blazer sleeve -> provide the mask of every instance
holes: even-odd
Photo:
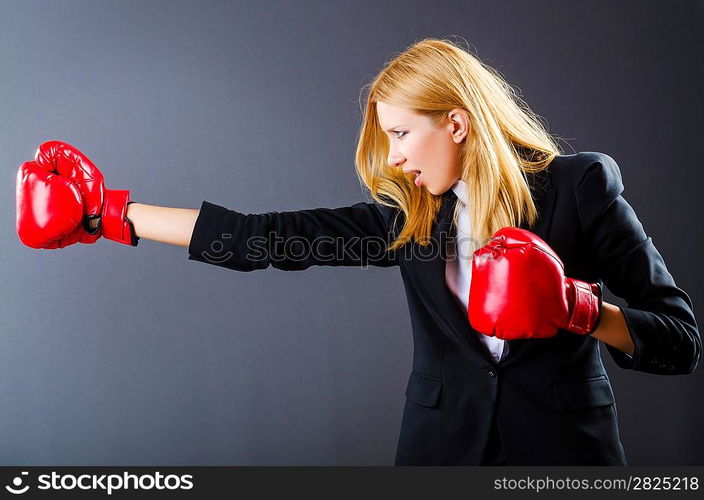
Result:
[[[391,241],[389,235],[390,218],[397,210],[375,203],[360,202],[351,206],[336,208],[321,208],[284,212],[271,212],[260,214],[244,214],[209,202],[203,201],[188,248],[189,255],[188,260],[194,260],[238,271],[250,271],[272,267],[282,270],[303,270],[314,265],[337,266],[367,266],[390,267],[398,264],[397,252],[387,252],[386,248]]]
[[[607,349],[617,365],[623,368],[657,374],[689,374],[695,370],[700,360],[702,349],[701,338],[694,315],[690,297],[676,285],[661,255],[645,232],[633,209],[621,195],[624,189],[618,164],[607,154],[587,152],[576,155],[573,174],[578,212],[587,252],[587,258],[591,258],[595,271],[613,294],[624,299],[629,306],[621,308],[634,344],[633,357],[607,344]]]

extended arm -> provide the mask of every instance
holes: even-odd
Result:
[[[159,242],[184,247],[188,247],[199,211],[194,209],[174,208],[151,205],[140,203],[130,203],[127,209],[127,217],[133,224],[137,236]]]
[[[321,208],[282,212],[275,211],[258,214],[246,214],[204,201],[197,217],[188,249],[190,259],[239,271],[250,271],[272,267],[285,271],[302,270],[314,265],[333,266],[374,266],[385,267],[398,265],[397,253],[384,251],[389,242],[389,220],[394,212],[387,207],[371,203],[360,202],[353,205],[335,208]]]

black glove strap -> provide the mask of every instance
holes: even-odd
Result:
[[[129,223],[130,228],[131,240],[131,246],[138,246],[139,240],[140,239],[136,234],[135,232],[133,223],[128,218],[124,219]],[[126,206],[128,206],[132,203],[137,203],[134,201],[128,201]]]
[[[101,217],[98,215],[87,215],[83,218],[82,223],[83,227],[86,232],[91,235],[96,234],[100,230],[101,226]]]
[[[594,284],[598,287],[598,314],[597,319],[593,328],[589,333],[589,336],[596,331],[599,326],[600,321],[602,316],[603,296],[603,288],[602,283],[598,282]]]

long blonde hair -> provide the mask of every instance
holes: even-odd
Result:
[[[399,208],[405,216],[405,221],[398,237],[386,250],[395,250],[412,239],[423,245],[428,245],[433,222],[442,203],[442,195],[433,195],[424,188],[416,187],[411,177],[388,165],[387,160],[390,144],[379,123],[376,112],[376,102],[381,101],[395,106],[408,108],[430,118],[439,125],[453,108],[467,110],[470,122],[470,130],[460,149],[461,179],[468,184],[468,207],[471,224],[471,251],[485,244],[495,231],[506,226],[518,226],[526,220],[531,224],[537,219],[537,213],[524,172],[536,172],[544,170],[561,149],[532,111],[498,72],[452,41],[433,38],[427,38],[415,43],[388,62],[372,82],[361,89],[370,88],[365,107],[360,99],[363,116],[356,152],[356,169],[359,179],[369,190],[373,199],[380,204]],[[462,205],[457,202],[453,218],[455,226]]]

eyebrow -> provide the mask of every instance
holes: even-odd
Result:
[[[394,128],[404,127],[407,125],[404,125],[400,124],[385,130],[387,132],[392,132]]]

